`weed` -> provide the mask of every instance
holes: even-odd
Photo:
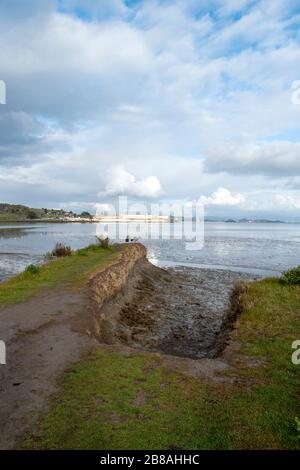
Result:
[[[27,266],[25,270],[25,273],[35,275],[39,273],[40,269],[39,267],[33,264],[32,264],[28,266]]]
[[[281,280],[285,283],[289,285],[300,285],[300,266],[298,266],[296,267],[291,269],[285,272],[282,277]]]
[[[72,254],[72,250],[70,246],[67,246],[61,243],[57,243],[51,253],[51,256],[54,257],[59,258],[69,256],[73,255]]]

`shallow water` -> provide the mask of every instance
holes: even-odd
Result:
[[[277,275],[288,268],[300,264],[300,224],[263,224],[209,222],[205,224],[205,237],[204,246],[201,250],[187,251],[184,241],[178,240],[140,240],[148,247],[148,257],[152,262],[161,266],[171,266],[178,265],[182,266],[229,270],[265,276]],[[97,224],[57,223],[50,224],[31,223],[27,224],[0,224],[0,281],[23,270],[28,264],[41,262],[45,253],[49,252],[57,242],[65,243],[75,248],[83,247],[94,242],[97,231]],[[135,227],[129,228],[130,236]]]

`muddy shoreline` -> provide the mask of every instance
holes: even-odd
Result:
[[[20,447],[25,434],[36,425],[40,413],[46,411],[51,397],[58,391],[60,379],[67,368],[96,347],[108,348],[121,354],[134,354],[138,351],[154,351],[160,353],[164,363],[175,370],[178,366],[183,373],[211,380],[223,380],[217,373],[229,367],[223,355],[215,359],[225,346],[231,326],[229,322],[230,298],[233,287],[238,279],[251,279],[249,275],[215,270],[180,268],[164,270],[153,265],[146,259],[146,248],[136,243],[120,252],[118,260],[105,269],[94,274],[80,290],[65,289],[59,290],[51,289],[43,291],[25,302],[0,309],[0,327],[1,337],[7,344],[7,365],[1,366],[0,401],[0,449],[11,449]]]
[[[99,307],[97,303],[97,299],[93,292],[97,280],[93,281],[90,286],[93,300],[94,329],[89,331],[99,342],[109,344],[121,343],[134,348],[150,351],[155,351],[165,354],[197,359],[202,358],[212,358],[217,356],[224,350],[232,325],[231,298],[234,286],[240,280],[250,281],[255,278],[248,274],[228,271],[180,267],[164,269],[156,267],[146,260],[141,260],[134,268],[126,284],[115,297]]]

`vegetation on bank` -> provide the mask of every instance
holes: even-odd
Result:
[[[114,261],[118,255],[119,247],[113,246],[104,248],[98,245],[92,245],[86,248],[73,252],[67,247],[60,245],[51,254],[52,260],[39,266],[32,265],[28,266],[24,272],[0,284],[0,308],[10,304],[26,301],[35,294],[43,289],[52,288],[76,287],[84,283],[89,275]],[[61,255],[64,251],[64,254],[60,257],[53,258],[53,256]]]
[[[281,279],[281,281],[289,285],[300,285],[300,266],[298,266],[289,270],[284,273]]]
[[[71,211],[65,211],[62,209],[32,208],[22,205],[0,203],[0,222],[4,223],[25,222],[31,221],[32,222],[40,220],[52,221],[53,222],[61,220],[65,218],[81,217],[84,219],[88,219],[92,217],[88,212],[83,212],[79,215]]]
[[[300,407],[299,392],[300,366],[293,365],[291,359],[293,341],[300,338],[300,286],[291,286],[276,279],[267,279],[251,283],[239,293],[241,312],[233,339],[238,351],[230,356],[230,368],[221,373],[226,382],[209,382],[177,372],[166,366],[160,354],[135,352],[129,355],[99,347],[87,357],[71,368],[64,376],[59,394],[53,402],[48,413],[41,417],[38,436],[32,435],[27,438],[24,447],[38,449],[300,449],[300,434],[299,429]]]
[[[56,243],[56,244],[53,250],[45,256],[49,259],[66,257],[67,256],[71,256],[72,254],[72,250],[70,246],[67,246],[61,243]]]

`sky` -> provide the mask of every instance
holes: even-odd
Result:
[[[93,211],[96,204],[110,204],[119,195],[127,195],[133,200],[150,202],[201,201],[208,215],[300,219],[300,2],[295,0],[6,0],[0,0],[0,79],[6,83],[6,105],[0,104],[0,202],[27,204],[36,207],[61,207],[67,209]]]

